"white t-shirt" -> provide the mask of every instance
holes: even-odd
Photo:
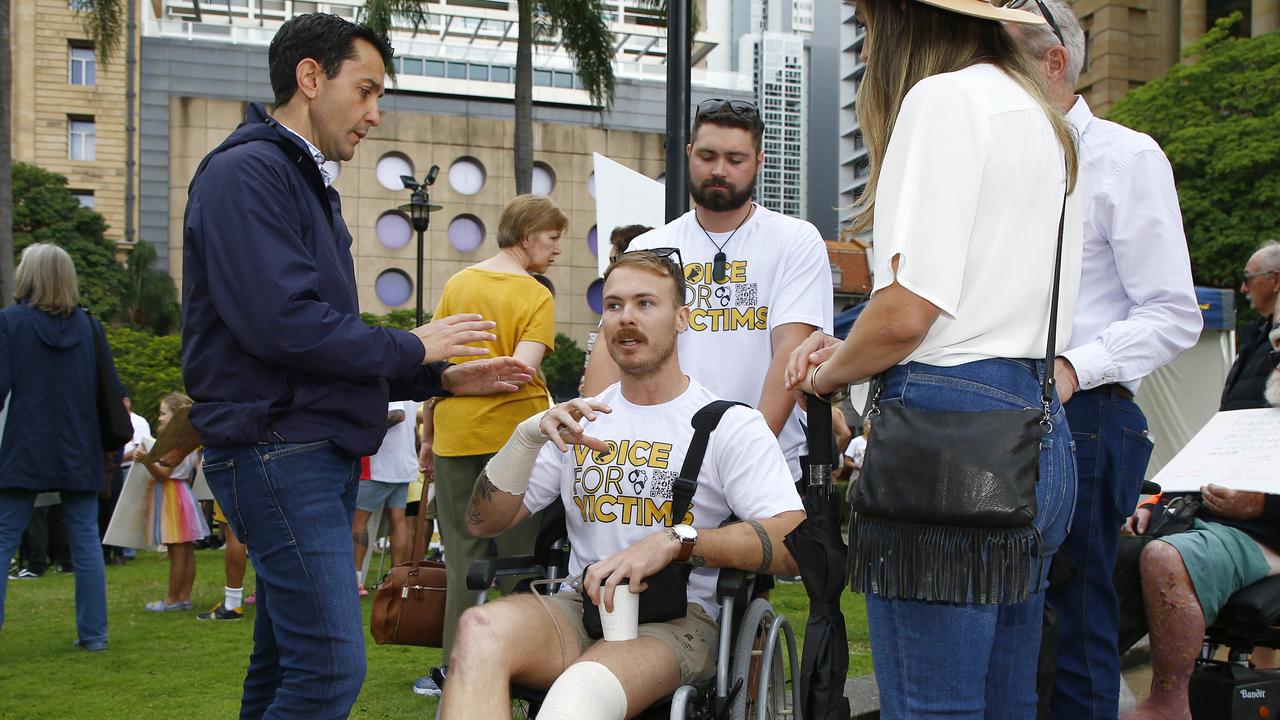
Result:
[[[569,576],[577,576],[588,565],[612,555],[670,525],[672,484],[678,475],[694,433],[690,420],[698,410],[718,398],[692,378],[687,389],[678,397],[661,405],[639,406],[624,399],[619,382],[597,396],[613,410],[592,422],[583,421],[586,433],[618,449],[603,458],[578,445],[563,453],[548,441],[539,455],[523,503],[533,513],[558,500],[564,502],[571,549]],[[742,520],[770,517],[803,507],[781,453],[763,417],[755,410],[736,406],[727,411],[710,437],[690,509],[694,528],[716,528],[732,514]],[[697,568],[691,574],[688,597],[716,616],[715,590],[717,569]]]
[[[389,402],[388,412],[399,410],[404,412],[405,419],[388,429],[382,444],[377,453],[370,458],[370,479],[387,483],[409,483],[415,480],[418,474],[418,455],[416,447],[416,422],[417,404],[412,401]]]
[[[198,461],[199,451],[194,451],[183,458],[181,462],[170,472],[170,480],[192,481],[196,473],[196,465]]]
[[[824,243],[813,224],[756,206],[752,215],[735,233],[710,233],[714,245],[696,221],[695,210],[633,240],[630,250],[670,247],[679,248],[687,280],[686,304],[691,308],[690,328],[678,337],[680,368],[720,397],[758,407],[765,378],[773,355],[770,332],[781,324],[802,323],[832,333],[833,297],[830,267]],[[777,440],[795,479],[800,477],[799,461],[805,442],[801,411],[797,406]],[[727,281],[718,284],[712,279],[712,263],[720,245],[729,260]]]
[[[133,438],[124,446],[123,451],[124,460],[121,464],[121,468],[127,468],[132,466],[133,462],[130,458],[131,454],[138,448],[144,439],[151,437],[151,430],[148,422],[141,416],[134,413],[130,412],[130,418],[133,430]]]
[[[854,465],[861,469],[867,445],[867,440],[865,435],[859,435],[851,440],[844,453],[847,457],[851,459]]]
[[[877,192],[874,225],[875,293],[894,282],[891,260],[900,255],[897,281],[901,286],[937,306],[942,312],[919,346],[904,360],[948,367],[986,358],[1044,358],[1051,290],[1065,172],[1063,154],[1044,111],[1026,91],[1002,71],[987,63],[932,76],[918,82],[905,97],[885,155]],[[1067,201],[1057,346],[1066,349],[1079,288],[1082,245],[1081,193],[1077,189]]]

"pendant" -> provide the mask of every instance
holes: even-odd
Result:
[[[727,256],[722,250],[716,254],[713,259],[713,278],[716,283],[724,283],[728,277]]]

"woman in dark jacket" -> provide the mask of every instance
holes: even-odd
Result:
[[[7,566],[30,519],[37,494],[59,491],[74,565],[77,637],[76,645],[92,652],[107,649],[107,616],[104,566],[97,524],[97,498],[105,473],[96,402],[97,379],[94,335],[103,333],[99,323],[80,308],[75,268],[69,254],[53,244],[35,244],[24,250],[16,274],[16,305],[0,311],[0,402],[8,402],[7,418],[0,441],[0,558]],[[0,628],[3,624],[7,574],[0,574]]]

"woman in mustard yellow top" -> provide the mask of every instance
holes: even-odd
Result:
[[[434,315],[442,318],[459,312],[478,313],[497,323],[496,340],[488,344],[488,355],[451,359],[457,363],[480,358],[511,355],[538,369],[545,353],[554,348],[555,326],[554,298],[530,273],[544,273],[560,252],[559,240],[567,225],[567,216],[545,196],[519,195],[504,208],[498,227],[499,253],[450,277]],[[449,397],[437,401],[434,411],[434,438],[431,442],[436,486],[436,500],[448,574],[448,589],[444,629],[444,658],[448,659],[459,617],[474,601],[476,594],[465,589],[465,577],[472,561],[489,555],[490,539],[473,539],[468,532],[465,515],[474,484],[490,457],[504,445],[519,422],[549,407],[547,387],[541,374],[537,374],[517,392],[486,396]],[[496,540],[501,555],[519,555],[531,553],[538,519],[531,518]]]

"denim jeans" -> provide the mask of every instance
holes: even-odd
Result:
[[[366,668],[361,609],[357,592],[351,533],[357,487],[359,462],[327,441],[205,448],[203,469],[208,483],[235,534],[248,546],[248,553],[256,573],[257,610],[254,632],[254,646],[245,679],[240,717],[245,720],[260,718],[322,720],[346,718],[360,691]]]
[[[65,492],[61,493],[62,512],[67,531],[75,580],[76,625],[79,643],[90,646],[107,642],[107,609],[104,564],[98,530],[98,500],[95,492]],[[9,489],[0,491],[0,558],[6,571],[0,574],[0,627],[3,626],[8,577],[7,568],[31,517],[38,491]]]
[[[1076,446],[1079,486],[1072,528],[1062,548],[1078,570],[1073,580],[1052,590],[1047,596],[1059,619],[1060,645],[1051,713],[1056,720],[1115,720],[1118,713],[1120,670],[1117,642],[1118,599],[1113,580],[1120,529],[1126,518],[1133,513],[1152,448],[1145,416],[1134,402],[1099,391],[1082,391],[1073,396],[1065,408]]]
[[[866,597],[874,664],[881,700],[881,717],[890,720],[945,718],[1026,720],[1035,716],[1036,697],[1035,677],[1044,599],[1044,579],[1052,556],[1065,537],[1075,496],[1075,468],[1065,414],[1055,398],[1052,408],[1052,429],[1042,439],[1035,525],[1041,531],[1044,554],[1040,588],[1026,601],[1014,604],[960,604]],[[1043,371],[1043,361],[994,359],[941,368],[913,362],[889,371],[881,401],[924,411],[978,411],[1040,407],[1039,373]]]

